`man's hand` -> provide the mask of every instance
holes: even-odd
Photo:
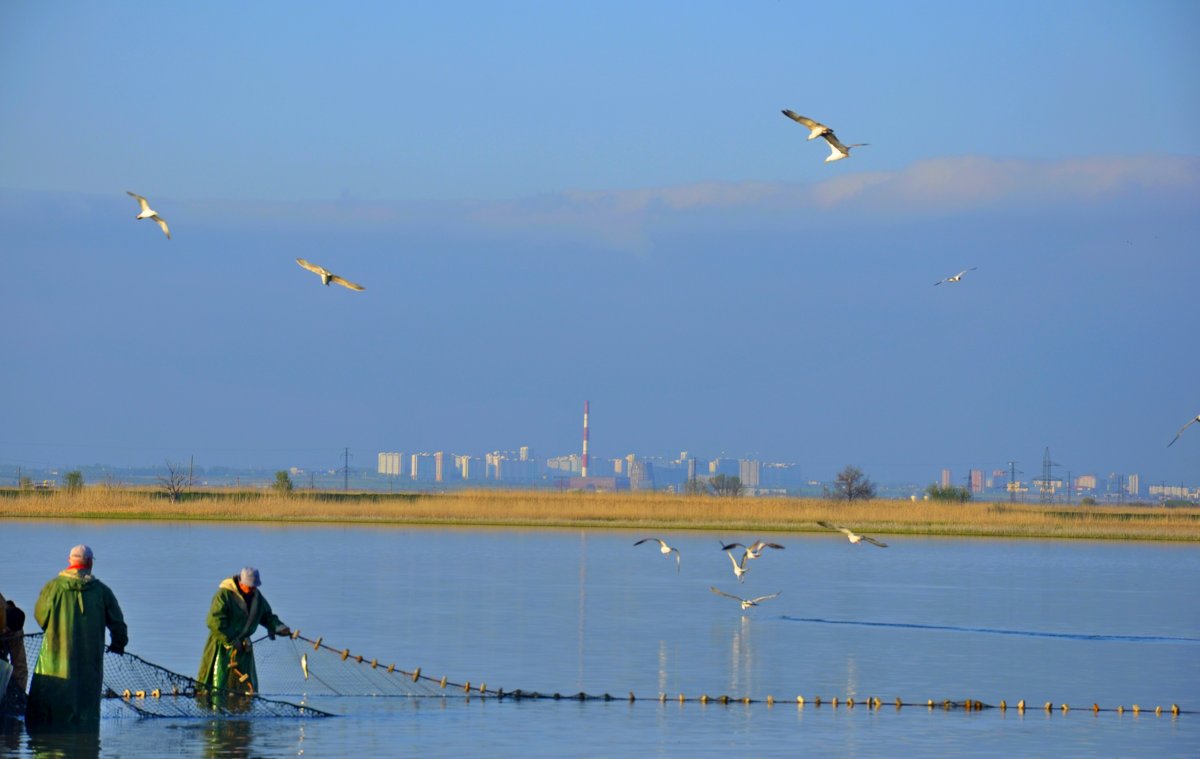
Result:
[[[276,632],[277,635],[286,636],[290,636],[291,632],[290,628],[283,624]]]
[[[113,644],[109,644],[108,651],[115,654],[122,655],[126,652],[123,645]]]

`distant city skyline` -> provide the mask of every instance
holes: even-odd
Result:
[[[355,479],[380,475],[399,485],[490,485],[525,486],[553,484],[555,478],[582,475],[582,450],[541,456],[530,446],[462,454],[444,450],[376,451],[373,465],[350,466]],[[732,456],[722,453],[711,457],[684,450],[674,454],[655,455],[632,452],[621,455],[591,454],[593,479],[644,479],[641,488],[670,490],[693,478],[703,480],[718,474],[738,477],[751,494],[784,494],[829,487],[838,472],[819,473],[807,471],[802,462]],[[1069,488],[1073,499],[1090,495],[1200,499],[1200,486],[1194,481],[1148,481],[1143,489],[1141,474],[1130,470],[1101,473],[1083,467],[1046,479],[1045,493],[1060,499]],[[884,489],[922,489],[930,485],[964,488],[974,495],[1001,501],[1007,495],[1013,467],[989,469],[969,467],[957,471],[946,466],[924,478],[880,479],[867,470],[863,473]],[[167,464],[177,469],[192,468],[201,473],[258,473],[263,482],[271,481],[267,475],[278,468],[199,463],[192,458],[124,467],[95,463],[23,468],[0,465],[0,483],[6,477],[14,487],[22,475],[52,472],[57,477],[73,469],[149,473],[164,471]],[[1041,471],[1031,477],[1016,469],[1019,500],[1037,500],[1042,496]],[[279,467],[299,477],[314,473],[343,477],[343,466],[289,464]]]

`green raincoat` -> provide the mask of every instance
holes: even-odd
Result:
[[[267,600],[257,588],[247,601],[238,588],[236,578],[230,577],[222,582],[213,598],[207,621],[210,632],[201,659],[197,680],[215,690],[233,690],[243,693],[255,693],[258,689],[257,675],[250,639],[261,624],[272,637],[287,628],[273,613]]]
[[[98,722],[103,683],[104,629],[109,628],[112,646],[122,650],[128,642],[127,628],[114,593],[85,568],[67,568],[43,587],[34,609],[35,619],[45,633],[30,685],[26,719],[28,723],[59,725],[86,725]]]

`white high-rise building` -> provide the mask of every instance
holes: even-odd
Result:
[[[378,473],[387,476],[400,476],[402,473],[402,464],[403,454],[398,452],[380,452],[378,455]]]

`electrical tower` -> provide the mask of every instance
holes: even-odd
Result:
[[[345,447],[343,453],[344,464],[339,470],[343,475],[344,480],[343,491],[348,491],[348,477],[350,469],[349,466],[349,459],[351,455],[348,447]]]
[[[1009,461],[1008,464],[1010,469],[1010,473],[1008,487],[1010,498],[1010,502],[1016,502],[1017,486],[1016,475],[1023,472],[1015,469],[1016,461]]]
[[[1040,499],[1042,503],[1050,503],[1053,499],[1053,488],[1051,483],[1052,473],[1052,467],[1061,466],[1051,460],[1048,447],[1046,447],[1044,453],[1042,471],[1042,477],[1039,488],[1040,492]]]

